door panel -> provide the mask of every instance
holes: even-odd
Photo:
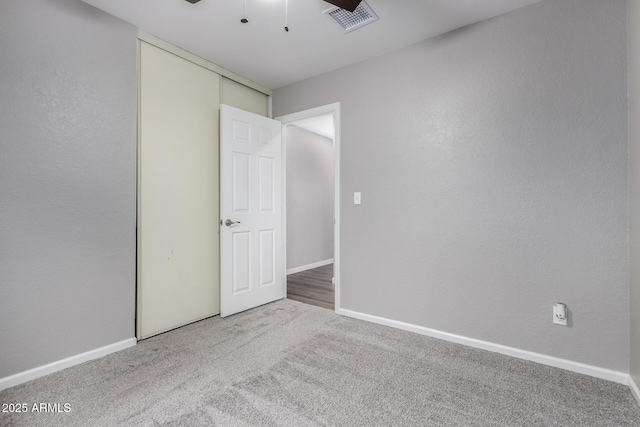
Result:
[[[250,190],[250,154],[234,152],[232,154],[233,159],[232,164],[233,169],[232,174],[233,191],[232,195],[233,213],[245,213],[250,211],[250,201],[251,197]]]
[[[221,313],[223,317],[285,297],[284,269],[282,257],[282,207],[281,139],[281,123],[276,121],[222,104],[221,112],[221,219],[234,221],[228,225],[221,223]]]
[[[140,96],[140,121],[138,211],[138,292],[137,333],[139,340],[219,313],[219,146],[218,114],[220,78],[218,74],[149,44],[141,41]]]
[[[259,185],[260,211],[264,213],[273,213],[274,209],[274,197],[275,193],[274,182],[274,158],[259,157],[259,170],[260,178]]]
[[[273,230],[264,230],[259,232],[260,250],[260,275],[259,286],[261,287],[275,284],[275,238]]]
[[[250,290],[250,259],[249,255],[251,252],[251,237],[249,232],[236,232],[232,234],[233,256],[232,275],[233,291],[233,295],[243,292]]]

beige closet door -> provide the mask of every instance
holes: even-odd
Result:
[[[224,104],[263,116],[268,117],[268,96],[264,94],[230,79],[221,76],[220,103]]]
[[[140,101],[138,187],[138,252],[137,337],[141,339],[220,313],[219,257],[219,101],[220,75],[178,56],[141,41],[140,46]]]

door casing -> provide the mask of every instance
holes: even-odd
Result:
[[[340,313],[341,277],[340,234],[340,157],[341,137],[340,130],[341,126],[340,117],[340,103],[338,102],[274,118],[281,122],[283,127],[282,134],[282,181],[283,189],[282,194],[283,242],[282,246],[283,250],[282,259],[286,271],[286,232],[286,154],[286,130],[288,125],[292,125],[322,116],[333,115],[334,133],[334,244],[335,309],[336,313]]]

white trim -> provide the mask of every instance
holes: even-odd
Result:
[[[334,259],[333,258],[325,260],[297,267],[290,269],[289,268],[286,272],[287,275],[293,274],[312,269],[328,265],[334,263]]]
[[[640,405],[640,389],[636,383],[633,377],[634,376],[629,375],[628,385],[630,389],[632,394],[636,400],[639,405]]]
[[[0,379],[0,391],[35,379],[85,362],[91,360],[99,358],[107,355],[136,345],[137,341],[135,338],[131,338],[92,350],[38,367],[6,377]]]
[[[340,177],[341,131],[341,121],[340,102],[334,103],[298,112],[278,117],[275,118],[283,123],[283,158],[282,162],[283,172],[283,185],[286,190],[286,126],[301,121],[320,116],[333,116],[334,128],[334,219],[334,270],[335,312],[339,313],[341,300],[340,296],[341,282],[340,241],[340,226],[341,222],[340,215],[341,210],[340,199]],[[286,260],[286,191],[283,192],[283,196],[282,200],[283,206],[283,260]]]
[[[283,268],[286,270],[287,264],[287,208],[287,166],[286,143],[287,139],[286,135],[287,127],[283,122],[282,126],[281,139],[281,180],[282,178],[281,187],[281,218],[282,222],[281,225],[282,235],[281,252],[281,260]],[[288,293],[287,274],[285,270],[284,284],[283,282],[285,299]]]
[[[607,369],[529,351],[457,335],[403,322],[344,309],[336,310],[337,314],[416,333],[452,342],[517,358],[531,361],[606,380],[627,385],[629,384],[629,375],[623,372]]]
[[[136,60],[137,68],[137,120],[136,125],[137,129],[136,150],[136,213],[136,242],[135,247],[136,251],[135,270],[136,277],[135,298],[135,334],[139,340],[142,329],[142,318],[137,314],[141,312],[141,301],[138,297],[140,289],[137,284],[142,283],[142,276],[140,266],[142,247],[139,242],[142,242],[142,229],[141,222],[142,204],[140,199],[141,177],[141,137],[142,135],[141,128],[141,58],[142,40],[138,37],[137,44],[137,56]]]
[[[137,36],[138,40],[143,41],[180,57],[212,71],[220,75],[243,85],[270,96],[272,95],[272,90],[237,74],[202,58],[192,53],[175,46],[167,42],[149,34],[139,29]]]

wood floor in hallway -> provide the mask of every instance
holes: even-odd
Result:
[[[334,288],[332,284],[333,270],[333,263],[325,266],[316,268],[293,274],[287,276],[287,298],[312,305],[333,310],[335,309],[335,295]]]

